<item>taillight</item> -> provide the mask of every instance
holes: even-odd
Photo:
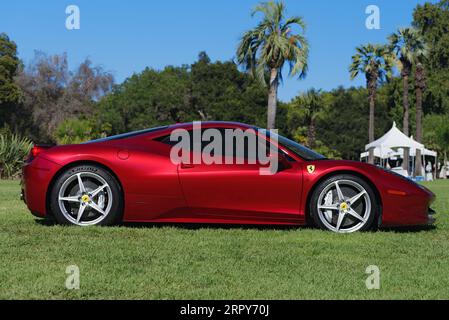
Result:
[[[27,159],[27,162],[31,162],[34,159],[40,154],[44,151],[47,150],[53,146],[39,145],[34,145],[31,150],[29,155]]]

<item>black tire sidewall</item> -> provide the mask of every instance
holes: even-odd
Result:
[[[372,187],[363,179],[355,175],[347,174],[339,174],[327,178],[318,184],[318,185],[314,190],[312,195],[310,199],[309,208],[310,215],[315,225],[324,230],[332,231],[327,228],[323,223],[319,217],[317,206],[318,199],[322,191],[330,184],[338,180],[350,180],[355,182],[361,185],[365,189],[369,196],[371,201],[371,211],[369,219],[359,231],[364,231],[373,230],[377,229],[377,223],[379,215],[379,207],[377,199]]]
[[[113,199],[112,206],[108,214],[105,218],[95,225],[102,226],[112,225],[118,223],[122,216],[123,208],[123,202],[121,189],[115,178],[106,170],[100,167],[93,165],[80,165],[69,168],[59,175],[54,184],[50,196],[50,209],[56,221],[61,224],[68,225],[76,225],[66,218],[59,207],[59,191],[65,181],[75,174],[86,172],[94,173],[100,176],[109,184],[112,194]]]

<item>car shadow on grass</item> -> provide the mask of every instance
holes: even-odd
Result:
[[[380,228],[379,231],[387,232],[404,233],[416,233],[420,232],[436,230],[438,228],[434,225],[424,225],[422,226],[412,226],[394,227],[390,227]]]
[[[159,228],[165,228],[169,227],[174,228],[191,230],[208,229],[243,229],[276,230],[284,230],[307,229],[313,229],[309,226],[281,225],[250,225],[228,224],[224,224],[190,223],[158,223],[144,222],[140,223],[130,222],[123,222],[116,225],[115,226],[127,228],[139,228],[144,229]],[[58,226],[58,224],[55,220],[49,219],[42,219],[36,218],[35,222],[40,225],[49,227]]]
[[[281,225],[249,225],[227,224],[188,224],[166,223],[122,223],[121,226],[129,228],[161,228],[168,227],[191,230],[208,229],[222,229],[229,230],[233,229],[256,230],[309,230],[324,231],[316,227],[308,225],[301,226]],[[364,231],[367,233],[386,232],[401,233],[416,233],[435,230],[437,226],[432,225],[428,226],[413,226],[397,227],[379,228],[375,230]]]
[[[138,223],[131,223],[128,222],[119,224],[124,227],[131,228],[164,228],[168,227],[182,229],[190,230],[211,229],[223,229],[227,230],[236,229],[259,230],[288,230],[307,229],[311,229],[311,227],[300,226],[290,225],[256,225],[224,224],[190,223]]]
[[[230,230],[234,229],[253,230],[312,230],[321,231],[319,228],[308,225],[301,226],[291,225],[250,225],[228,224],[217,224],[195,223],[137,223],[125,222],[117,225],[117,226],[127,228],[145,229],[158,228],[168,228],[166,227],[190,230],[213,229],[221,229]],[[367,232],[382,232],[405,233],[415,233],[435,230],[438,228],[434,225],[424,225],[422,226],[387,227],[380,228],[377,230]],[[59,225],[54,220],[48,219],[35,219],[35,222],[40,225],[50,227]]]

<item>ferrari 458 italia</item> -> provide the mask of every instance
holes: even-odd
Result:
[[[101,225],[110,225],[122,222],[176,223],[302,225],[310,224],[333,232],[346,233],[375,229],[379,227],[422,225],[433,223],[431,204],[435,197],[432,192],[408,179],[366,163],[329,159],[287,138],[273,134],[264,136],[265,140],[276,153],[277,169],[273,174],[261,174],[261,164],[248,161],[247,150],[243,153],[232,153],[233,161],[218,163],[174,163],[172,149],[176,143],[171,139],[173,131],[181,129],[193,134],[195,124],[187,123],[156,128],[114,136],[77,145],[49,146],[34,146],[23,168],[22,196],[29,209],[35,216],[51,218],[61,224],[84,226]],[[203,122],[200,130],[213,129],[217,132],[228,130],[251,130],[255,136],[261,135],[261,130],[248,125],[230,122]],[[187,149],[193,157],[198,148]],[[244,143],[243,149],[250,148],[248,143]]]

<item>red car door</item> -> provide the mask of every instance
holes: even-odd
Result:
[[[178,172],[186,201],[191,215],[198,218],[219,220],[223,222],[250,223],[266,222],[264,223],[300,223],[304,221],[304,217],[299,215],[302,186],[302,177],[299,163],[292,161],[272,175],[260,175],[261,164],[236,164],[235,160],[233,164],[178,164]]]

